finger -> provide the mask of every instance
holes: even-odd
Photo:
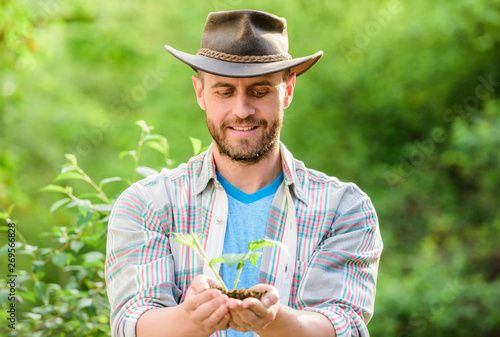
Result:
[[[199,308],[200,311],[204,310],[208,310],[209,314],[199,322],[205,326],[210,327],[214,330],[223,330],[227,329],[230,317],[230,315],[226,304],[227,302],[227,298],[225,299],[222,295],[221,297],[213,300]]]
[[[230,312],[235,321],[239,326],[252,331],[257,331],[263,329],[274,320],[279,309],[279,302],[270,308],[266,308],[262,302],[254,298],[246,298],[241,305],[241,307],[235,310],[230,310]]]
[[[185,301],[188,301],[191,297],[196,296],[196,290],[194,288],[190,287],[189,287],[186,292]]]
[[[229,328],[229,324],[231,317],[231,316],[227,311],[226,313],[218,323],[214,326],[214,330],[226,330]]]
[[[206,277],[206,281],[210,287],[218,287],[222,288],[220,283],[216,280],[212,278],[208,277]]]
[[[237,318],[232,314],[231,313],[231,318],[229,323],[229,327],[233,330],[243,332],[253,331],[249,328],[251,327],[245,327],[246,324]]]
[[[233,316],[231,314],[230,316],[230,320],[228,324],[231,329],[236,331],[240,331],[240,328],[234,320]]]
[[[266,292],[264,296],[260,299],[267,308],[268,308],[275,304],[279,302],[279,294],[276,288],[276,287],[266,284],[258,284],[254,286],[249,289],[262,292]]]
[[[195,310],[203,304],[210,301],[215,298],[222,296],[222,295],[219,290],[215,289],[210,289],[205,291],[204,291],[199,294],[190,296],[189,298],[186,298],[185,302],[186,310],[191,311]]]
[[[248,315],[244,318],[252,324],[262,324],[262,320],[263,321],[269,321],[273,320],[273,313],[277,311],[277,308],[272,307],[268,308],[259,300],[249,298],[244,300],[241,307],[254,315]],[[259,319],[261,322],[258,322]]]
[[[227,296],[223,295],[218,295],[220,296],[215,297],[209,301],[202,304],[193,312],[193,318],[199,322],[208,321],[207,325],[216,325],[228,311],[227,304]],[[216,318],[212,319],[211,317],[215,314]]]
[[[235,303],[239,305],[232,309],[230,307],[229,311],[231,315],[232,324],[235,326],[232,330],[243,331],[255,331],[254,326],[262,326],[261,318],[257,316],[254,312],[249,309],[244,309],[241,305],[241,301]]]
[[[261,299],[261,301],[266,308],[269,308],[279,303],[279,295],[273,292],[269,292],[271,293],[266,293]]]
[[[230,310],[231,315],[236,317],[239,325],[252,325],[258,323],[256,322],[262,318],[256,314],[253,310],[241,308],[240,309],[234,310]]]
[[[255,298],[247,298],[241,302],[241,308],[246,309],[252,308],[252,310],[255,309],[257,310],[268,309],[262,301]]]
[[[228,302],[228,305],[229,309],[235,310],[241,308],[242,302],[242,301],[238,299],[230,298]]]
[[[210,288],[209,279],[207,276],[203,275],[197,275],[192,279],[191,284],[189,288],[193,288],[197,294],[201,292]]]

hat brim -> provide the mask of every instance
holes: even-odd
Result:
[[[202,71],[216,75],[226,77],[242,78],[262,76],[282,71],[288,69],[297,76],[303,73],[313,66],[323,54],[322,50],[312,55],[289,60],[267,63],[244,63],[224,61],[200,55],[194,55],[182,52],[166,45],[165,49],[176,58],[192,67],[193,69]]]

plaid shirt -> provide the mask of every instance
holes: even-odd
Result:
[[[343,183],[336,179],[306,168],[303,163],[293,158],[290,152],[280,143],[284,180],[273,201],[266,230],[266,238],[285,242],[288,247],[288,256],[277,246],[264,248],[258,282],[274,285],[278,288],[281,302],[295,309],[319,312],[330,319],[338,336],[369,336],[366,326],[373,314],[378,263],[383,246],[379,230],[377,217],[370,199],[353,183]],[[111,324],[112,336],[135,336],[135,328],[140,315],[150,309],[173,306],[181,302],[192,278],[197,275],[211,273],[192,250],[170,239],[169,232],[175,232],[204,234],[202,244],[210,258],[219,256],[223,246],[225,226],[227,218],[227,196],[216,175],[211,148],[173,170],[164,170],[159,174],[135,183],[118,198],[109,221],[106,267],[106,280],[111,309]],[[212,336],[225,336],[225,331],[218,331]]]

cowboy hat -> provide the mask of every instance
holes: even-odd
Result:
[[[285,19],[269,13],[251,10],[239,10],[235,11],[212,12],[208,15],[201,38],[201,48],[195,56],[175,49],[166,44],[165,49],[174,56],[194,69],[225,77],[252,77],[261,76],[289,69],[298,76],[306,71],[316,63],[324,52],[320,51],[310,56],[293,59],[288,52],[288,39]]]

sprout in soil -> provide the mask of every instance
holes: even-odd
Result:
[[[257,267],[257,262],[262,253],[263,252],[255,252],[262,248],[270,246],[278,245],[288,254],[286,246],[281,242],[265,239],[260,239],[250,242],[248,246],[248,252],[245,254],[227,254],[210,260],[199,243],[198,240],[204,235],[202,234],[197,237],[193,233],[184,235],[180,233],[170,233],[175,235],[176,238],[171,240],[181,243],[193,249],[201,258],[204,263],[207,263],[220,283],[224,291],[228,293],[228,289],[217,272],[215,270],[213,266],[216,263],[227,263],[230,269],[235,264],[238,271],[233,290],[235,290],[245,263],[248,260]]]

